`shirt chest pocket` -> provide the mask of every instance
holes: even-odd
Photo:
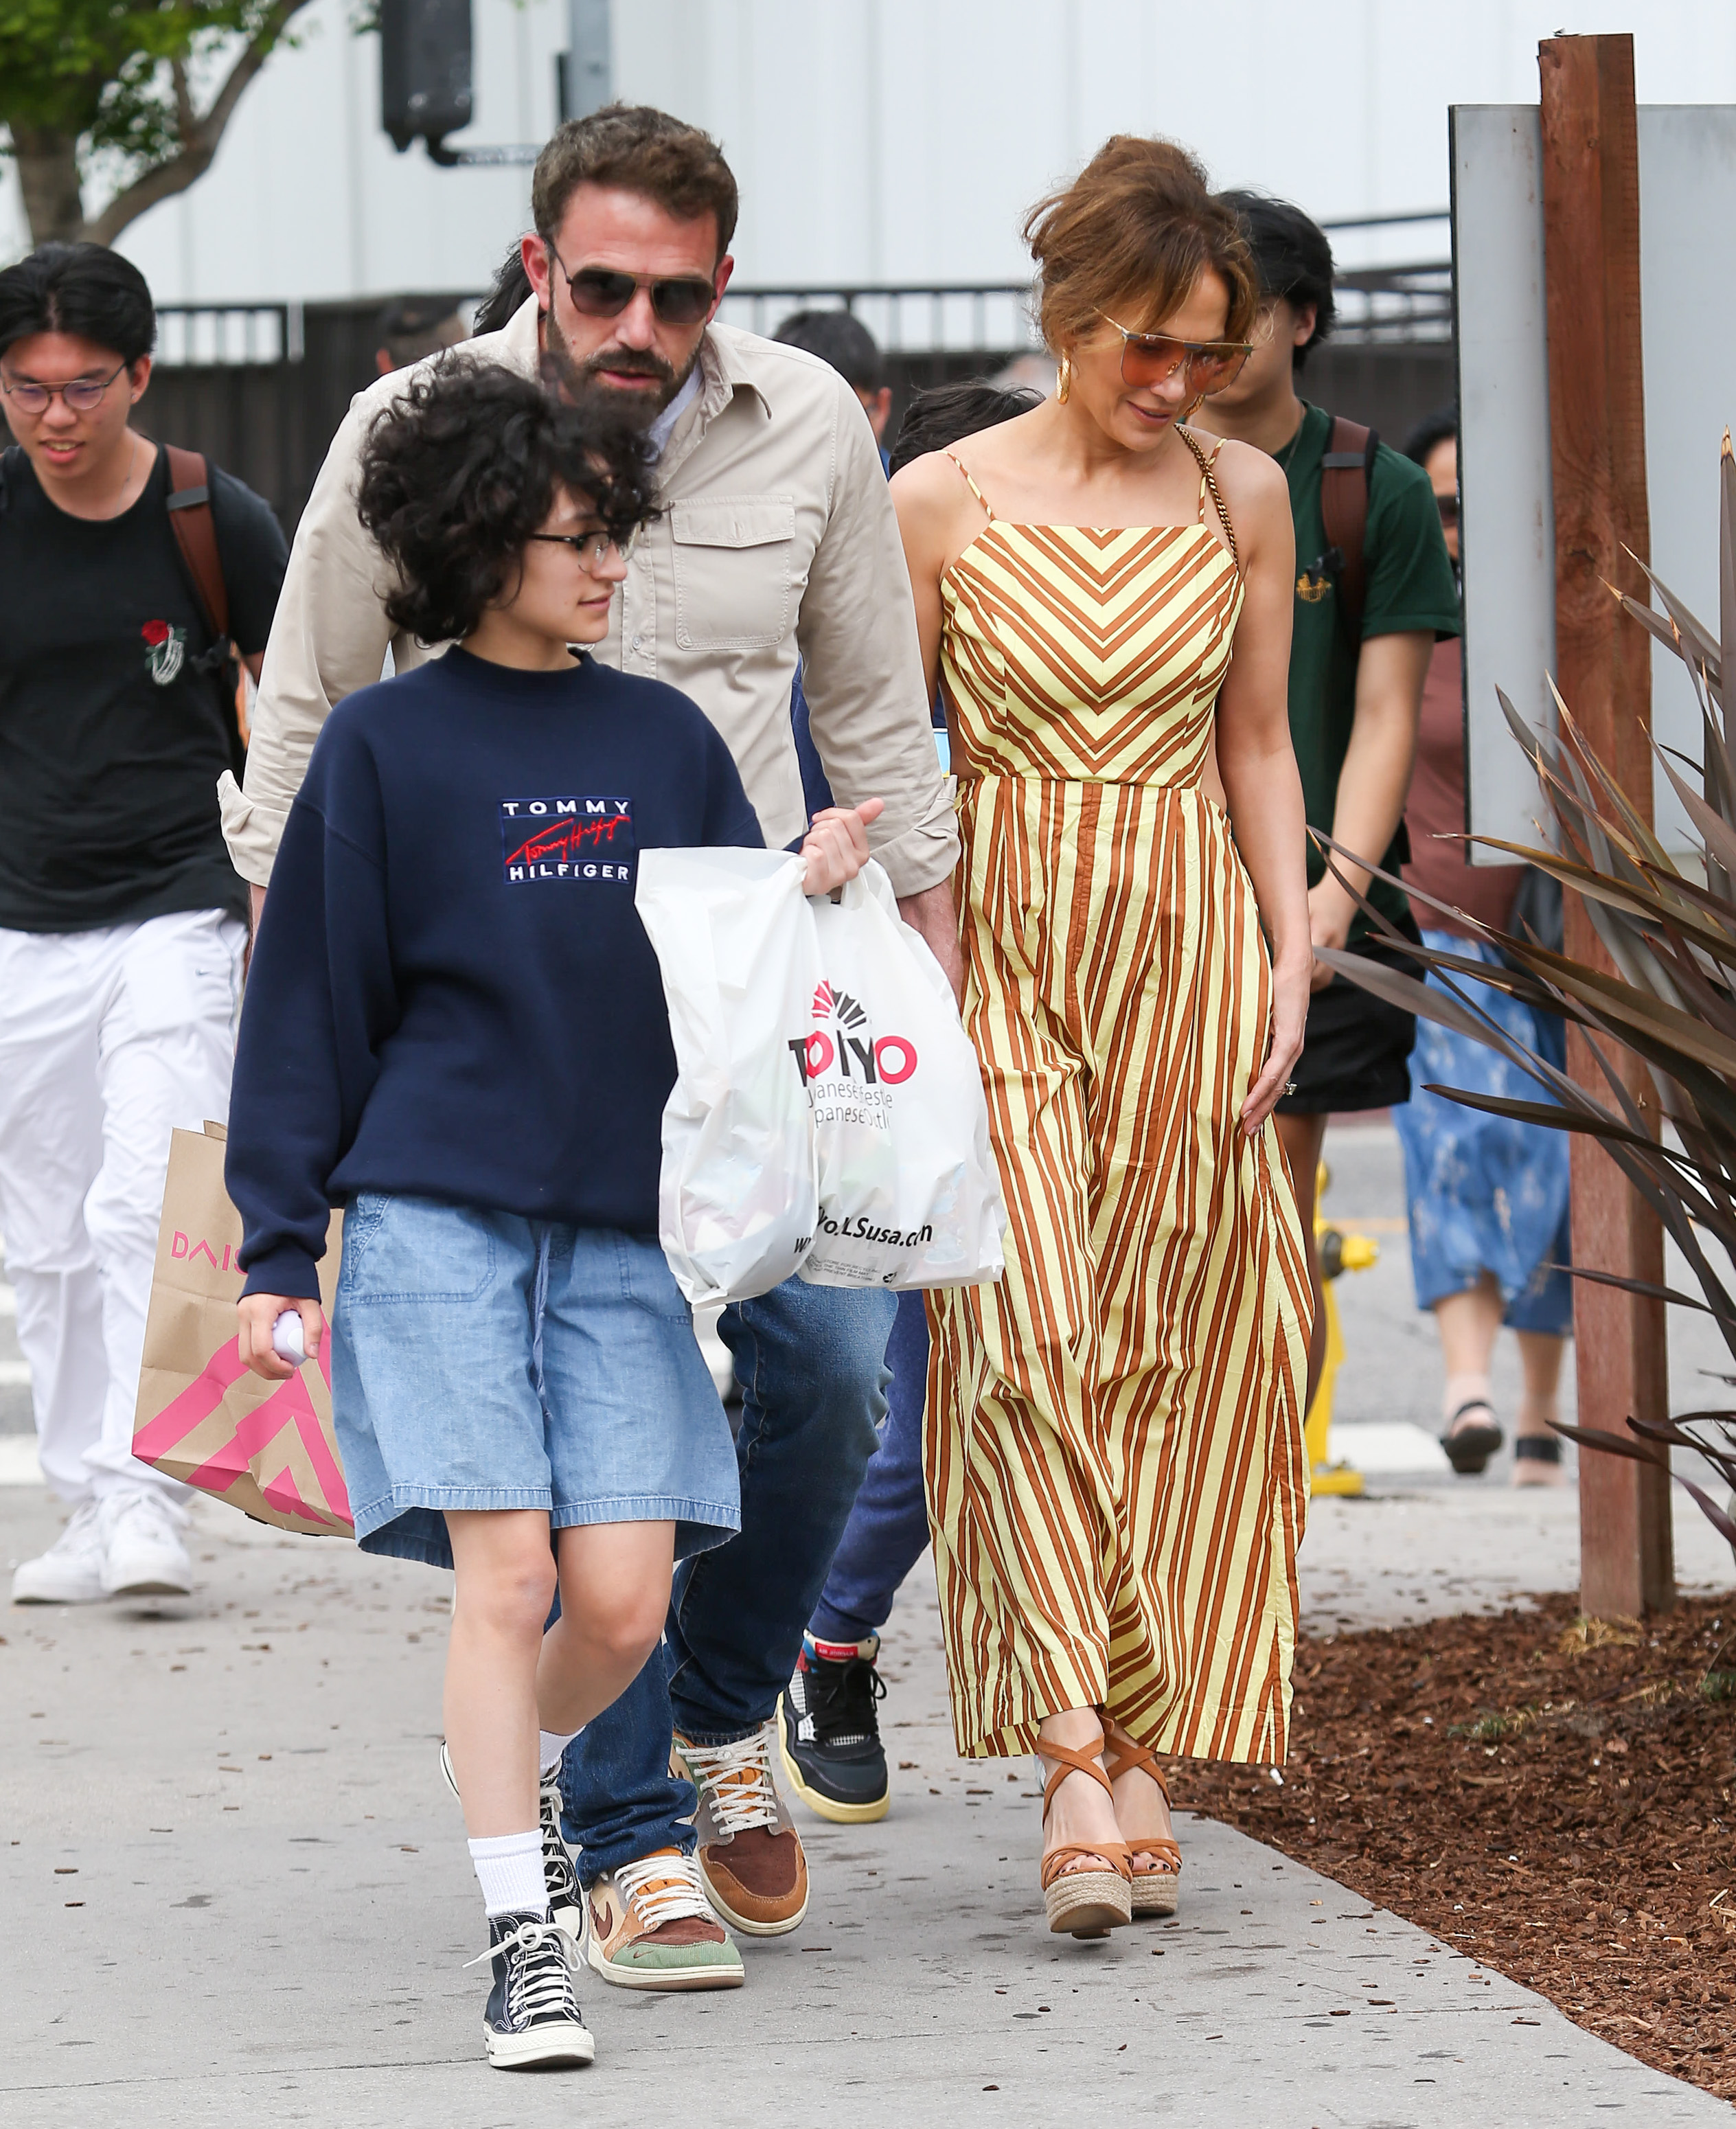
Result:
[[[781,641],[791,624],[796,508],[793,496],[693,497],[669,505],[673,541],[676,642],[682,650],[764,648]]]

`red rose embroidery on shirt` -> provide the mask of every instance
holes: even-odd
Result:
[[[147,644],[155,647],[168,641],[170,632],[169,625],[159,619],[147,621],[141,627],[141,636]]]

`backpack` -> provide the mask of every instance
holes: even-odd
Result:
[[[202,454],[165,443],[169,484],[167,507],[178,553],[212,642],[209,650],[190,664],[190,669],[216,674],[235,712],[231,740],[234,772],[239,780],[244,771],[249,737],[239,656],[229,632],[228,598],[211,504],[207,464]]]
[[[1315,570],[1336,582],[1339,620],[1353,646],[1360,645],[1362,620],[1366,600],[1365,536],[1375,462],[1380,441],[1377,431],[1335,415],[1322,462],[1321,512],[1327,546]]]

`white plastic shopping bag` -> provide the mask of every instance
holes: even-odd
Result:
[[[902,1289],[973,1284],[1001,1276],[1005,1212],[988,1135],[987,1108],[977,1056],[961,1025],[949,984],[920,936],[901,922],[887,874],[872,860],[836,901],[810,900],[824,974],[811,995],[806,1034],[798,1054],[814,1117],[820,1182],[817,1231],[800,1274],[812,1284]]]
[[[742,1300],[768,1292],[797,1271],[816,1235],[817,1178],[812,1111],[792,1047],[804,1040],[809,1005],[821,975],[814,921],[803,893],[803,862],[791,854],[728,848],[652,849],[640,853],[635,903],[659,960],[678,1074],[663,1113],[659,1200],[659,1237],[676,1280],[691,1303]]]

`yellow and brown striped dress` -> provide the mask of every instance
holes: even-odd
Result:
[[[943,579],[942,674],[958,783],[966,1023],[981,1059],[1009,1219],[1003,1282],[934,1294],[926,1475],[958,1749],[974,1757],[1030,1750],[1041,1718],[1068,1707],[1101,1706],[1141,1742],[1163,1752],[1265,1762],[1284,1757],[1307,1474],[1302,1429],[1310,1301],[1297,1212],[1272,1124],[1248,1141],[1237,1113],[1267,1052],[1270,977],[1252,888],[1221,812],[1199,788],[1244,591],[1227,515],[1224,542],[1205,521],[1207,460],[1183,431],[1201,466],[1201,523],[1120,531],[1033,526],[990,521]]]

